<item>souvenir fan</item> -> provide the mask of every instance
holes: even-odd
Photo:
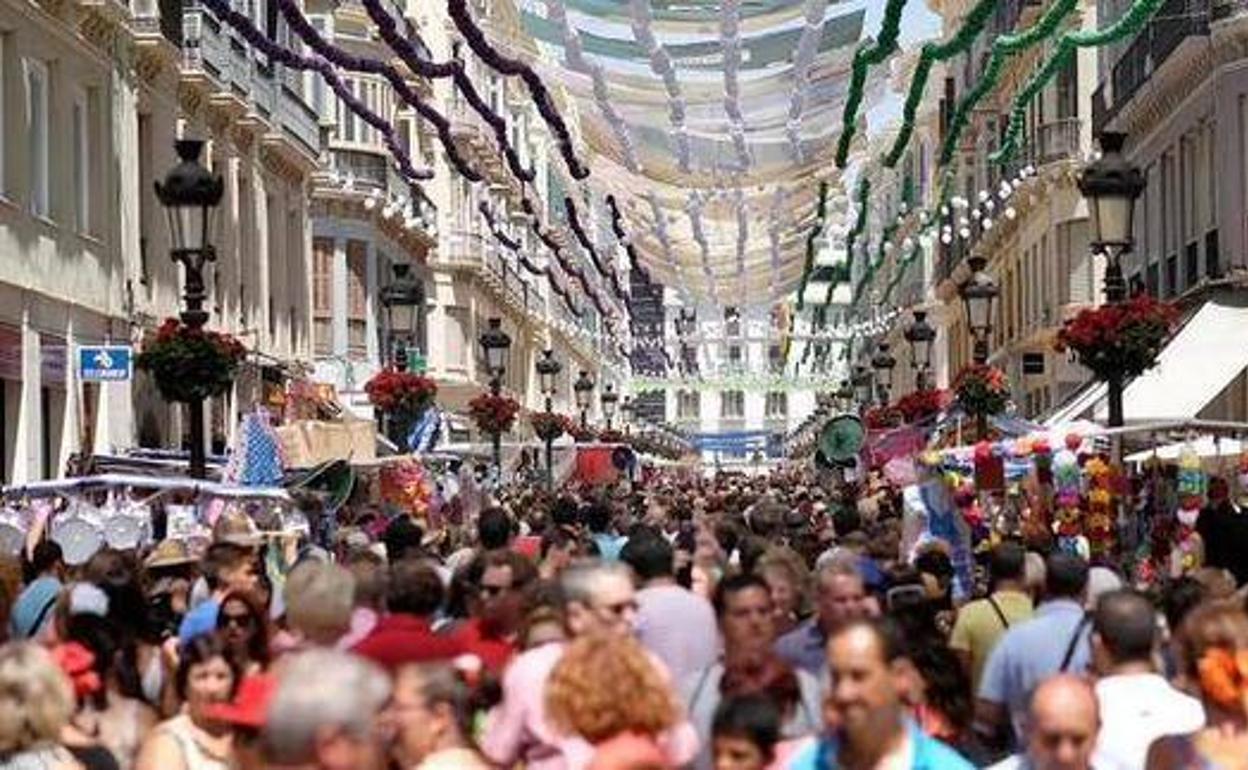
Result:
[[[29,514],[22,509],[6,503],[0,510],[0,555],[17,556],[21,553],[29,526]]]
[[[1077,458],[1071,449],[1063,449],[1053,457],[1053,470],[1055,493],[1055,510],[1054,533],[1057,537],[1059,548],[1068,552],[1078,554],[1086,558],[1090,555],[1089,545],[1082,530],[1080,505],[1081,501],[1080,488],[1081,474]]]
[[[95,506],[81,500],[74,500],[65,510],[54,517],[50,531],[50,538],[61,547],[66,565],[77,566],[84,564],[105,544],[101,511]]]
[[[244,417],[239,427],[229,461],[223,475],[226,480],[246,486],[277,486],[283,481],[286,461],[283,445],[271,423],[271,415],[266,408],[259,406]]]
[[[1112,470],[1108,464],[1099,458],[1094,457],[1085,464],[1084,471],[1088,480],[1087,505],[1087,513],[1085,521],[1085,532],[1088,539],[1092,556],[1105,556],[1113,550],[1114,542],[1115,522],[1112,491],[1113,483]]]
[[[101,511],[103,518],[103,536],[109,547],[118,550],[129,550],[148,544],[152,538],[151,510],[145,503],[131,500],[121,494],[113,494],[105,507]]]

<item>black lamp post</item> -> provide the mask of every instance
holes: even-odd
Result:
[[[612,430],[612,422],[619,399],[619,394],[615,391],[613,383],[607,383],[601,396],[601,406],[607,430]]]
[[[488,327],[479,340],[484,352],[490,377],[490,386],[492,394],[496,396],[500,395],[506,359],[512,340],[501,327],[501,318],[491,318],[487,320]],[[501,454],[501,432],[495,432],[492,437],[493,441],[493,460],[500,482],[502,477]]]
[[[207,294],[203,274],[205,264],[215,260],[215,249],[209,241],[216,207],[222,198],[224,186],[221,176],[212,174],[199,161],[204,141],[183,139],[175,142],[175,150],[180,160],[167,174],[163,182],[155,182],[157,197],[166,211],[171,239],[171,257],[185,268],[184,296],[185,308],[180,314],[181,321],[191,330],[203,329],[210,315],[203,309]],[[189,473],[192,478],[206,478],[206,468],[203,399],[197,398],[187,402],[187,413],[190,424],[190,464]]]
[[[576,404],[580,412],[582,430],[588,428],[588,411],[591,405],[592,395],[595,385],[587,371],[582,370],[573,386]]]
[[[1101,158],[1085,167],[1078,181],[1080,190],[1088,202],[1093,234],[1093,248],[1103,251],[1107,258],[1104,277],[1106,302],[1113,304],[1126,300],[1126,288],[1121,269],[1121,257],[1133,249],[1133,216],[1135,203],[1147,183],[1144,175],[1121,154],[1126,135],[1115,132],[1102,132],[1099,137],[1102,154]],[[1123,376],[1117,373],[1107,380],[1110,428],[1122,426],[1124,421],[1122,400]]]
[[[889,400],[889,395],[892,384],[892,373],[897,361],[889,352],[890,344],[886,342],[880,342],[877,346],[877,351],[871,361],[871,367],[875,370],[879,387],[879,397],[881,406],[886,406]]]
[[[536,364],[541,391],[545,398],[545,408],[547,415],[552,415],[553,398],[557,390],[557,378],[562,369],[562,365],[553,357],[553,350],[547,348]],[[553,489],[553,441],[554,437],[548,434],[544,439],[546,455],[547,483],[548,489]]]
[[[921,391],[928,388],[927,377],[930,370],[933,344],[936,336],[936,330],[926,321],[927,311],[918,310],[914,312],[914,322],[904,330],[904,337],[911,347],[912,359],[912,367],[916,372],[916,389]]]
[[[961,285],[959,292],[964,304],[969,329],[974,340],[973,363],[980,364],[987,363],[989,350],[989,338],[991,333],[994,304],[999,294],[999,288],[993,278],[985,271],[986,261],[983,257],[975,256],[967,261],[973,274]]]
[[[420,308],[423,303],[423,295],[420,283],[411,272],[411,264],[397,263],[392,266],[392,282],[381,289],[380,299],[386,311],[390,346],[389,357],[395,370],[401,372],[406,371],[408,364],[408,346],[416,341],[419,321]]]
[[[633,397],[625,397],[621,403],[620,409],[626,435],[631,434],[631,424],[634,418],[636,407]]]
[[[853,403],[855,396],[855,390],[850,380],[844,378],[840,383],[838,390],[834,394],[838,402],[839,408],[847,410]]]

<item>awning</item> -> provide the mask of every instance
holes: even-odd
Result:
[[[1124,390],[1124,421],[1130,423],[1193,419],[1248,366],[1248,346],[1243,344],[1242,334],[1248,327],[1248,307],[1231,304],[1222,298],[1208,301],[1196,311],[1160,353],[1157,365],[1130,382]],[[1104,383],[1094,382],[1086,385],[1044,421],[1046,426],[1058,425],[1090,415],[1100,423],[1108,417],[1107,387]]]
[[[1248,345],[1244,344],[1243,333],[1248,327],[1248,308],[1211,300],[1202,306],[1161,351],[1157,366],[1131,381],[1124,391],[1124,420],[1130,422],[1193,418],[1222,392],[1248,365]],[[1096,420],[1107,418],[1107,403],[1099,401],[1095,412]]]
[[[1126,457],[1125,461],[1131,463],[1143,463],[1155,457],[1162,460],[1176,460],[1185,449],[1191,449],[1199,458],[1224,457],[1235,459],[1248,447],[1248,443],[1232,438],[1209,435],[1202,435],[1192,440],[1176,442],[1132,454]]]

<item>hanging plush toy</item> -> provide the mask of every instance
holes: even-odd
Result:
[[[1087,558],[1090,554],[1088,542],[1083,533],[1080,508],[1081,498],[1081,474],[1077,458],[1072,450],[1064,449],[1055,455],[1053,461],[1053,470],[1055,493],[1055,510],[1054,533],[1057,537],[1057,544],[1060,549]]]
[[[1084,472],[1088,480],[1085,527],[1085,533],[1088,539],[1092,557],[1106,557],[1113,551],[1115,530],[1112,471],[1109,465],[1097,456],[1085,462]]]
[[[1203,543],[1196,529],[1201,509],[1204,505],[1208,481],[1198,455],[1188,446],[1180,455],[1177,477],[1178,507],[1176,514],[1178,529],[1170,560],[1170,575],[1175,577],[1193,572],[1203,566]]]

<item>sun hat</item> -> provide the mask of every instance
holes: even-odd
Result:
[[[213,541],[230,543],[244,547],[257,547],[262,544],[263,539],[259,529],[251,517],[243,511],[237,510],[228,510],[221,514],[213,528]]]
[[[144,564],[146,568],[151,569],[179,566],[195,562],[195,558],[191,553],[185,541],[177,539],[166,539],[159,542],[146,557]]]

